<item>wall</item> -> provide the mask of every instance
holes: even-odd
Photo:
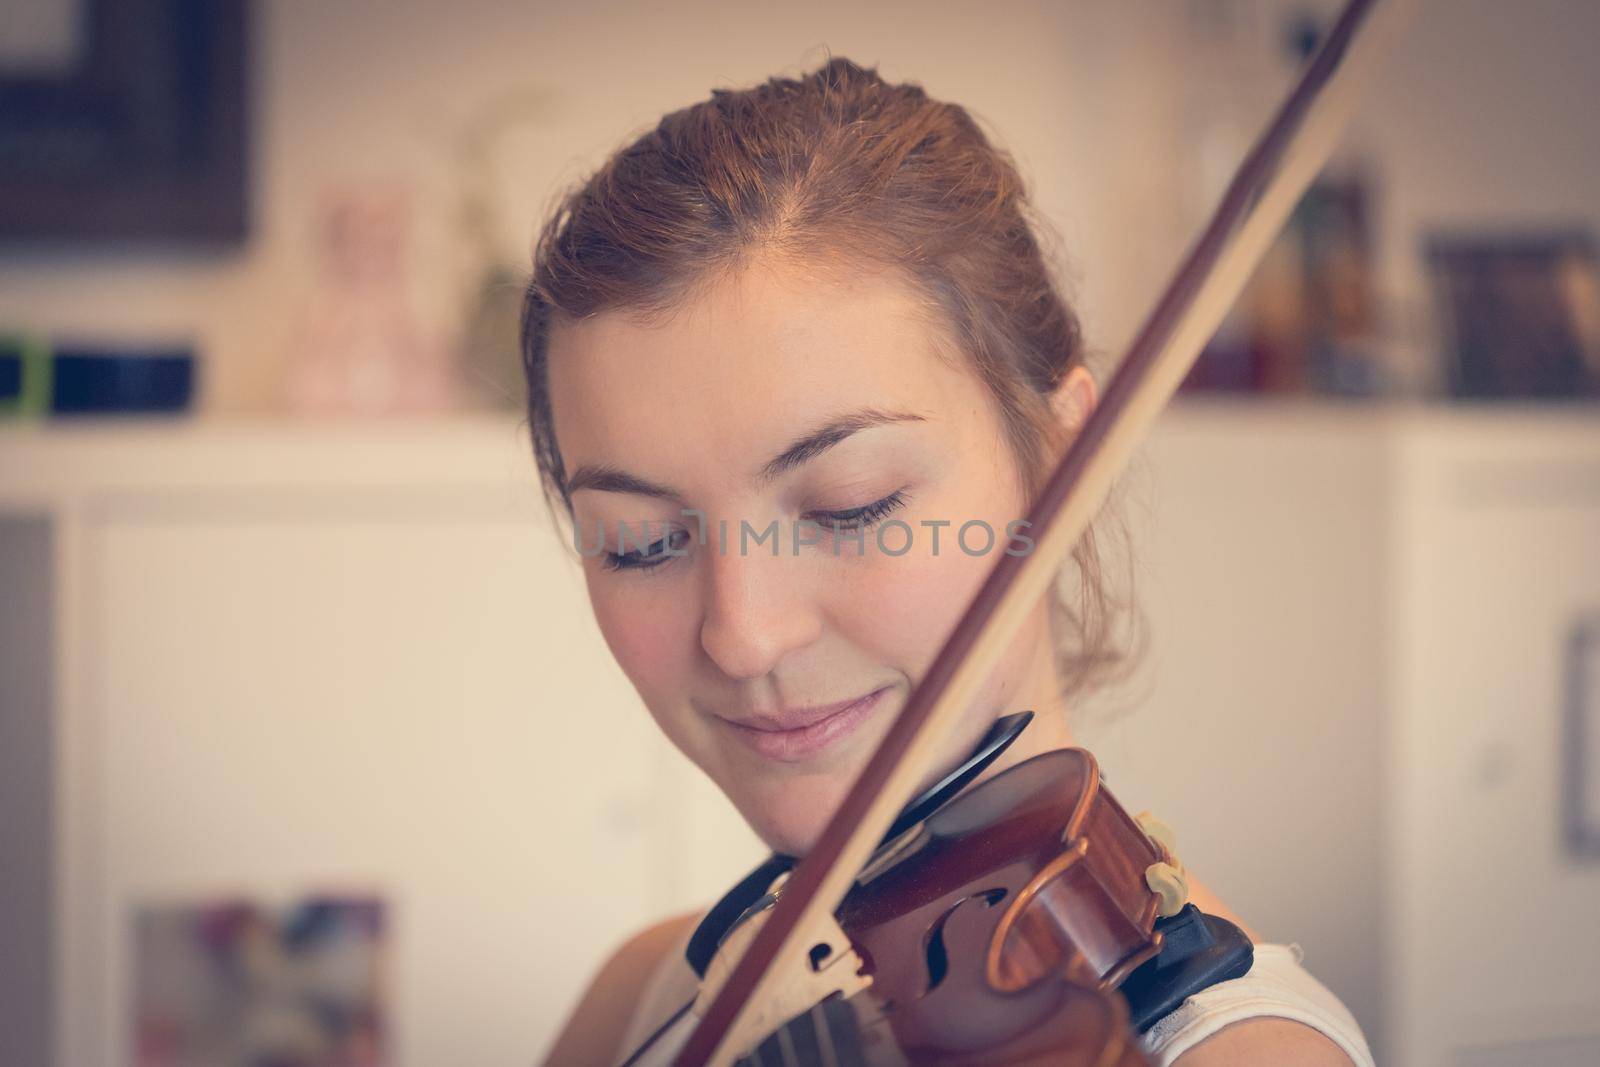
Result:
[[[880,65],[888,78],[921,80],[933,94],[967,104],[1012,150],[1037,187],[1039,206],[1059,231],[1094,343],[1114,351],[1185,244],[1220,170],[1206,153],[1230,155],[1272,105],[1288,72],[1266,58],[1281,1],[1146,4],[1007,2],[978,5],[848,4],[838,0],[758,9],[720,4],[537,4],[267,1],[256,7],[255,238],[241,251],[0,249],[0,323],[77,336],[196,338],[209,361],[204,404],[216,412],[275,407],[286,352],[317,286],[313,215],[327,189],[351,181],[399,181],[411,187],[416,207],[413,291],[419,316],[442,331],[457,317],[468,260],[450,225],[459,192],[455,141],[465,122],[510,94],[525,97],[536,118],[499,142],[492,181],[505,253],[519,264],[552,194],[666,110],[702,98],[706,90],[812,68],[829,52]],[[1600,128],[1588,118],[1600,76],[1583,49],[1600,31],[1600,7],[1580,0],[1454,0],[1428,3],[1373,88],[1349,148],[1379,158],[1386,179],[1380,252],[1401,320],[1415,319],[1422,292],[1414,254],[1417,235],[1429,227],[1600,218],[1593,180],[1600,160]],[[1197,143],[1196,124],[1220,114],[1209,143]]]
[[[285,351],[317,282],[311,219],[324,190],[343,182],[400,180],[411,186],[418,205],[414,289],[419,313],[442,326],[454,312],[461,253],[448,232],[455,193],[452,136],[471,115],[510,93],[531,96],[537,121],[510,134],[501,147],[495,190],[503,208],[502,246],[520,263],[550,196],[664,111],[702,98],[709,86],[745,84],[779,71],[800,72],[832,52],[882,64],[886,76],[923,79],[933,92],[961,100],[995,122],[1049,192],[1045,205],[1056,215],[1079,196],[1063,183],[1079,105],[1105,88],[1084,84],[1059,49],[1069,35],[1085,50],[1091,34],[1070,33],[1048,4],[1018,5],[1002,20],[991,9],[959,6],[808,4],[758,12],[721,5],[525,5],[467,1],[463,4],[262,2],[257,9],[256,239],[243,252],[8,253],[0,263],[0,320],[72,333],[197,336],[211,363],[205,403],[215,410],[255,409],[274,405]],[[995,78],[996,57],[1004,57],[1009,77]]]

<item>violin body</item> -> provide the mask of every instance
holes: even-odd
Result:
[[[1102,786],[1094,758],[1081,748],[1038,755],[966,791],[883,847],[844,900],[836,916],[870,984],[845,1004],[800,1016],[762,1042],[745,1063],[973,1064],[1145,1065],[1116,984],[1160,950],[1162,935],[1155,928],[1160,898],[1145,883],[1146,868],[1170,859]]]

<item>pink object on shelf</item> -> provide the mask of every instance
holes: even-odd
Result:
[[[405,258],[409,203],[404,191],[386,188],[360,188],[331,196],[321,218],[319,295],[297,331],[286,387],[288,407],[295,411],[356,414],[388,414],[438,412],[457,407],[460,391],[455,366],[448,347],[422,332],[412,314],[406,292]]]

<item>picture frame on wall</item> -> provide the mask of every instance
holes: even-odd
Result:
[[[1455,399],[1584,399],[1600,395],[1600,260],[1593,235],[1583,228],[1536,233],[1436,235],[1425,241],[1424,257],[1434,288],[1443,341],[1444,377],[1448,394]]]
[[[229,246],[242,242],[248,233],[249,81],[248,0],[27,0],[13,35],[22,42],[0,52],[0,243],[92,243],[142,241]],[[38,37],[35,48],[27,48],[29,26]]]

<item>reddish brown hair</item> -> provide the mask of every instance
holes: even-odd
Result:
[[[561,202],[540,233],[524,303],[522,344],[532,442],[547,497],[571,511],[550,405],[546,361],[552,328],[615,308],[645,317],[668,313],[757,252],[824,269],[869,263],[896,270],[924,300],[943,346],[965,358],[990,393],[1028,495],[1037,489],[1062,445],[1049,397],[1084,354],[1079,320],[1058,291],[1036,238],[1026,189],[1010,156],[992,145],[964,108],[930,99],[916,84],[888,84],[873,70],[840,57],[799,79],[775,78],[747,90],[713,90],[710,99],[664,116],[656,127],[619,151]],[[1055,605],[1073,640],[1059,651],[1068,690],[1086,687],[1122,659],[1111,649],[1112,612],[1092,531],[1074,551],[1078,579]]]

